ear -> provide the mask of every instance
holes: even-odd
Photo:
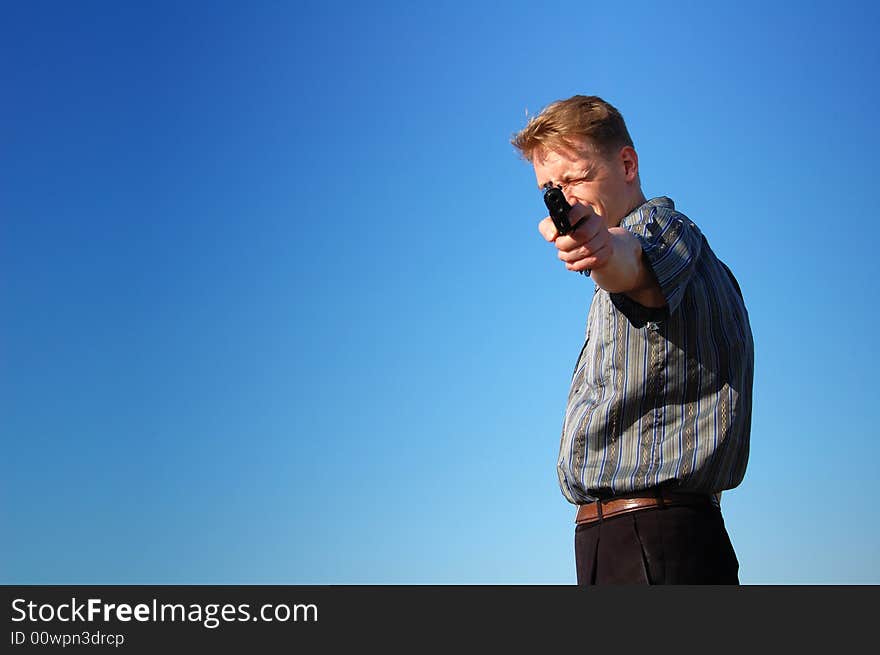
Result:
[[[624,168],[625,178],[627,182],[632,182],[636,180],[638,176],[638,155],[632,146],[624,146],[619,152],[619,160]]]

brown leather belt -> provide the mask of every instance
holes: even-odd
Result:
[[[705,494],[677,492],[655,489],[624,495],[579,506],[575,520],[578,525],[589,524],[616,516],[636,511],[669,506],[702,506],[713,503],[711,495]]]

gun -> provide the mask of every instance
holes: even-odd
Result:
[[[559,236],[565,235],[575,231],[589,218],[590,214],[583,217],[573,226],[571,225],[568,217],[572,207],[567,201],[561,187],[554,186],[549,182],[544,186],[544,190],[543,198]],[[591,276],[591,271],[588,269],[580,272],[586,276]]]
[[[544,187],[543,199],[559,235],[562,236],[575,231],[587,220],[589,214],[581,219],[572,227],[568,217],[572,208],[565,198],[561,187],[555,186],[549,182]]]

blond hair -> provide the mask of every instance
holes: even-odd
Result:
[[[574,141],[585,137],[603,154],[607,156],[626,145],[632,147],[633,143],[620,112],[613,106],[597,96],[576,95],[564,100],[553,102],[529,120],[525,128],[513,136],[511,142],[529,162],[533,161],[533,157],[543,151],[574,147]]]

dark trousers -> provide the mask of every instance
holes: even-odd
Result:
[[[575,550],[578,585],[609,584],[738,584],[738,562],[718,508],[708,503],[704,506],[693,506],[655,508],[628,513],[590,524],[578,525],[575,534]]]

